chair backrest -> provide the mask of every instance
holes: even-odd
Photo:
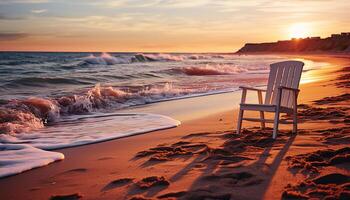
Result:
[[[301,76],[304,64],[303,62],[297,61],[285,61],[283,62],[274,63],[270,65],[270,70],[265,100],[265,104],[269,104],[276,105],[277,96],[279,86],[283,86],[291,88],[298,89]],[[293,97],[290,91],[283,91],[281,99],[281,106],[292,108],[293,102]]]

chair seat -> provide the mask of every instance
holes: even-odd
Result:
[[[276,105],[262,104],[240,104],[240,109],[243,110],[261,111],[268,112],[276,112]],[[283,113],[292,113],[293,111],[293,109],[292,108],[282,107],[281,105],[280,110],[280,112]]]

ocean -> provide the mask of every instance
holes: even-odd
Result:
[[[286,57],[273,55],[245,55],[210,53],[200,54],[178,53],[73,53],[1,52],[0,58],[0,177],[16,174],[35,167],[42,166],[54,161],[64,159],[64,155],[50,150],[87,144],[178,126],[181,122],[176,119],[156,113],[139,113],[123,112],[127,108],[165,101],[224,93],[237,91],[240,85],[255,86],[262,86],[266,83],[269,71],[269,64],[287,59]],[[326,64],[303,59],[305,72],[322,67]]]

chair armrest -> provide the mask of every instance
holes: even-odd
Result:
[[[284,90],[289,90],[294,92],[298,92],[301,90],[297,89],[283,86],[280,86],[279,89]]]
[[[259,91],[266,92],[266,89],[262,89],[251,87],[241,86],[238,88],[245,90]]]

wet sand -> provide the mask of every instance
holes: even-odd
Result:
[[[0,180],[0,199],[169,199],[302,199],[331,197],[335,199],[350,198],[350,152],[349,148],[350,136],[350,82],[349,57],[306,56],[306,58],[330,63],[329,67],[309,73],[318,81],[302,84],[299,100],[299,135],[290,134],[291,126],[284,126],[276,141],[271,139],[272,129],[267,129],[263,131],[256,127],[258,123],[244,122],[244,130],[242,135],[234,135],[237,117],[237,109],[222,111],[216,114],[204,115],[191,120],[185,120],[179,127],[106,142],[59,150],[65,154],[65,160],[40,168]],[[258,112],[249,114],[257,117]]]

